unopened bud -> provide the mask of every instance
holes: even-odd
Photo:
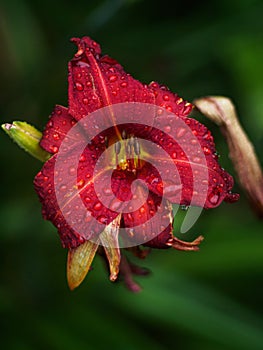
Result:
[[[239,122],[234,105],[229,98],[218,96],[209,96],[195,100],[194,103],[201,113],[220,126],[221,131],[227,141],[230,153],[229,155],[232,161],[238,176],[240,184],[246,193],[253,207],[259,216],[263,218],[263,175],[260,164],[256,155],[253,145],[244,131]]]
[[[25,122],[15,121],[11,124],[8,123],[2,124],[2,128],[11,138],[15,142],[23,149],[34,157],[44,162],[50,158],[50,154],[44,150],[40,147],[39,143],[42,137],[42,133],[36,129],[36,128]]]

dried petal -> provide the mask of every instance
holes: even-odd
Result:
[[[109,263],[110,271],[110,279],[111,281],[115,281],[118,277],[119,269],[121,258],[118,239],[120,224],[121,215],[118,215],[118,217],[110,223],[100,235],[100,241],[103,246]]]
[[[77,248],[69,249],[68,255],[67,266],[67,277],[69,288],[72,290],[79,286],[86,276],[89,270],[99,245],[90,241],[87,241],[81,245]]]

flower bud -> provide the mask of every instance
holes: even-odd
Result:
[[[48,160],[50,156],[50,154],[41,148],[39,144],[42,136],[42,133],[36,129],[36,128],[25,122],[15,121],[11,124],[8,123],[2,124],[2,129],[22,148],[31,155],[39,160],[44,162]]]
[[[234,105],[229,98],[218,96],[209,96],[195,100],[194,103],[201,113],[218,125],[228,144],[230,153],[229,155],[232,161],[238,176],[240,184],[247,195],[255,211],[259,217],[263,218],[263,176],[260,164],[256,155],[253,145],[244,131],[239,122]]]

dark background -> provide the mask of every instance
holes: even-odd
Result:
[[[79,289],[73,292],[68,291],[65,277],[66,251],[62,249],[54,227],[42,219],[40,205],[31,183],[41,164],[21,150],[2,132],[0,136],[1,167],[0,242],[1,275],[0,280],[0,342],[5,349],[119,349],[208,349],[263,349],[262,297],[263,293],[263,235],[262,224],[251,211],[244,194],[237,184],[235,188],[242,196],[237,204],[222,204],[219,208],[204,212],[197,223],[184,238],[189,240],[201,233],[206,237],[200,252],[155,251],[142,263],[153,271],[147,278],[136,278],[144,289],[139,295],[132,294],[120,283],[111,284],[100,258],[95,258],[94,269]],[[42,130],[55,104],[67,105],[67,63],[76,50],[69,40],[73,36],[89,35],[100,43],[104,52],[115,58],[136,78],[145,82],[155,80],[165,84],[188,100],[209,94],[229,96],[235,101],[242,123],[262,160],[263,124],[263,20],[263,2],[254,0],[224,0],[211,2],[127,0],[97,1],[3,0],[0,6],[0,90],[0,114],[2,123],[14,120],[26,120]],[[225,143],[218,129],[208,121],[196,114],[213,131],[223,167],[234,174]]]

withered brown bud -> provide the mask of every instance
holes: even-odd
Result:
[[[229,98],[218,96],[209,96],[194,100],[194,103],[201,113],[218,125],[228,144],[229,150],[229,155],[232,161],[238,176],[239,182],[247,195],[254,209],[259,217],[263,218],[263,176],[260,164],[255,152],[253,145],[240,124],[238,118],[235,108],[232,102]]]

